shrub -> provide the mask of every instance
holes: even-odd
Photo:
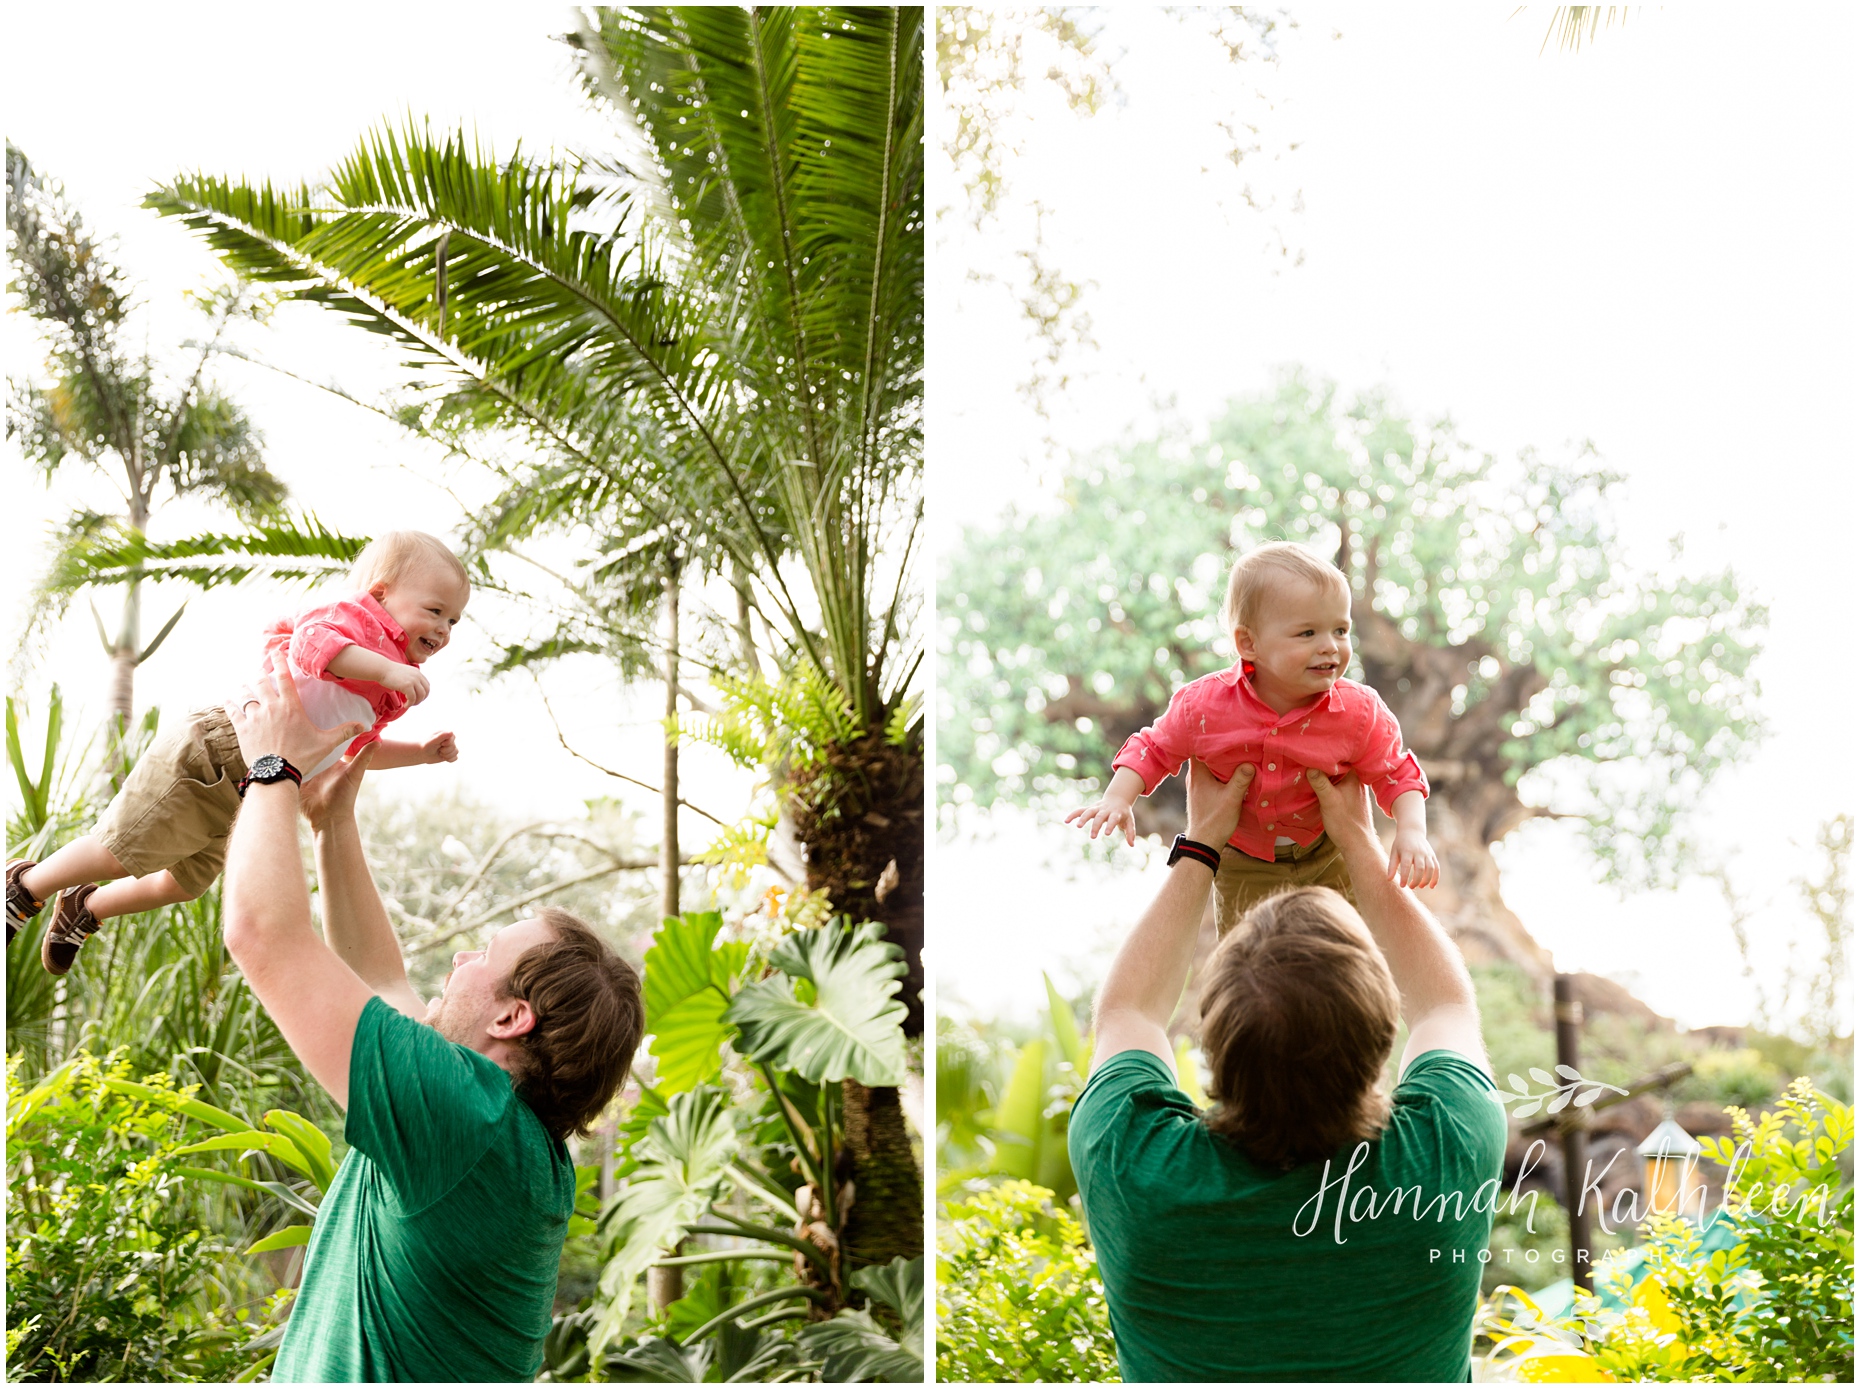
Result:
[[[8,1060],[6,1315],[8,1380],[225,1380],[244,1367],[245,1327],[183,1312],[202,1293],[215,1261],[227,1251],[187,1216],[192,1209],[169,1157],[187,1138],[178,1106],[187,1098],[161,1073],[144,1078],[156,1096],[123,1094],[109,1084],[128,1079],[126,1062],[81,1052],[30,1090],[19,1078],[20,1056]]]
[[[1015,1179],[976,1194],[967,1203],[951,1205],[939,1241],[937,1284],[937,1378],[942,1381],[1114,1382],[1120,1378],[1103,1290],[1082,1225],[1046,1188]]]
[[[1719,1216],[1736,1242],[1707,1254],[1699,1229],[1683,1219],[1658,1215],[1644,1226],[1639,1265],[1618,1253],[1604,1258],[1597,1277],[1621,1305],[1607,1308],[1595,1295],[1579,1294],[1572,1314],[1550,1319],[1517,1288],[1501,1288],[1481,1309],[1480,1330],[1497,1342],[1486,1366],[1493,1376],[1526,1380],[1593,1378],[1732,1382],[1854,1379],[1853,1306],[1853,1190],[1842,1161],[1853,1140],[1853,1111],[1798,1078],[1761,1120],[1732,1107],[1734,1138],[1702,1140],[1707,1159],[1736,1168],[1737,1177]]]

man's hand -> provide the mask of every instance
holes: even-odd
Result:
[[[1439,884],[1439,861],[1424,832],[1398,827],[1389,855],[1388,878],[1408,888],[1434,888]]]
[[[1343,848],[1344,837],[1352,835],[1376,843],[1369,794],[1354,772],[1335,782],[1318,769],[1307,769],[1306,776],[1317,797],[1326,833]]]
[[[1258,770],[1251,764],[1241,764],[1224,784],[1200,760],[1191,762],[1188,778],[1188,838],[1220,849],[1230,840],[1236,828],[1246,793]]]
[[[1108,837],[1121,829],[1129,845],[1134,846],[1136,837],[1132,804],[1108,793],[1096,803],[1067,814],[1065,824],[1076,824],[1087,831],[1090,838],[1094,840],[1102,833]]]
[[[399,692],[408,700],[410,706],[417,705],[426,699],[430,691],[430,684],[424,674],[414,667],[396,663],[391,671],[380,678],[378,682],[386,688]]]
[[[426,763],[456,762],[459,756],[455,735],[449,731],[435,735],[421,745],[421,754]]]
[[[314,833],[322,833],[327,827],[353,819],[357,793],[374,756],[377,744],[371,743],[353,757],[339,761],[331,768],[305,783],[301,789],[301,808]]]
[[[273,651],[270,676],[261,676],[243,702],[232,702],[225,706],[248,766],[264,755],[275,754],[301,769],[313,766],[327,754],[367,732],[367,725],[351,721],[329,731],[316,727],[304,709],[289,668],[288,655],[281,649]]]

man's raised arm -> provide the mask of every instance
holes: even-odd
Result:
[[[377,747],[372,743],[348,763],[340,762],[303,789],[303,811],[313,830],[319,878],[319,899],[326,943],[372,991],[397,1010],[418,1021],[427,1017],[427,1005],[410,986],[401,949],[383,905],[364,854],[355,814],[356,795]]]
[[[1123,1051],[1147,1050],[1173,1069],[1174,1060],[1166,1029],[1183,992],[1192,963],[1197,938],[1215,877],[1206,864],[1185,856],[1170,869],[1159,892],[1117,954],[1097,1002],[1094,1066]],[[1220,851],[1235,830],[1243,797],[1257,770],[1244,763],[1224,785],[1198,761],[1188,765],[1188,838]]]
[[[296,782],[287,777],[249,785],[229,845],[223,893],[223,933],[228,952],[306,1070],[345,1108],[354,1033],[371,990],[316,935],[296,836],[300,794]],[[227,708],[248,767],[273,754],[295,767],[313,766],[324,754],[363,731],[358,723],[325,732],[306,716],[282,656],[275,659],[272,679],[262,679],[247,702]]]
[[[1401,996],[1402,1014],[1410,1033],[1401,1062],[1401,1070],[1425,1051],[1443,1049],[1459,1053],[1489,1072],[1472,981],[1460,952],[1439,924],[1411,893],[1391,880],[1388,862],[1374,831],[1368,794],[1354,775],[1336,783],[1312,769],[1306,775],[1317,796],[1328,836],[1339,848],[1350,874],[1359,912],[1383,954]]]

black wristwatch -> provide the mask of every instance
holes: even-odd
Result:
[[[1219,850],[1204,843],[1188,839],[1184,834],[1178,834],[1174,839],[1167,861],[1167,866],[1172,867],[1183,857],[1188,857],[1202,863],[1218,875],[1221,858]]]
[[[260,756],[251,766],[248,775],[237,783],[238,794],[242,799],[251,784],[270,784],[287,779],[298,785],[302,784],[302,772],[276,753]]]

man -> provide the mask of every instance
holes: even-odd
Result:
[[[644,1024],[637,974],[582,922],[556,909],[497,931],[484,950],[459,952],[437,1001],[417,997],[363,854],[353,806],[372,748],[300,789],[293,773],[357,733],[353,726],[324,731],[310,723],[287,673],[277,668],[272,683],[230,714],[251,774],[229,847],[223,899],[226,947],[302,1064],[347,1112],[346,1137],[352,1149],[320,1207],[295,1308],[271,1377],[277,1381],[529,1381],[539,1369],[576,1182],[565,1138],[588,1127],[622,1084]],[[315,934],[295,822],[300,808],[313,826],[326,940]]]
[[[1184,989],[1219,854],[1235,826],[1254,768],[1242,765],[1224,787],[1198,762],[1189,777],[1189,829],[1157,897],[1119,952],[1099,997],[1093,1074],[1072,1112],[1069,1143],[1126,1381],[1468,1380],[1471,1331],[1507,1131],[1489,1076],[1471,981],[1454,945],[1411,895],[1389,881],[1362,786],[1310,773],[1327,832],[1340,848],[1356,889],[1357,910],[1329,887],[1298,888],[1256,906],[1209,956],[1202,985],[1203,1043],[1217,1106],[1204,1116],[1177,1087],[1166,1027]],[[1392,1098],[1381,1088],[1398,1012],[1410,1030]]]

